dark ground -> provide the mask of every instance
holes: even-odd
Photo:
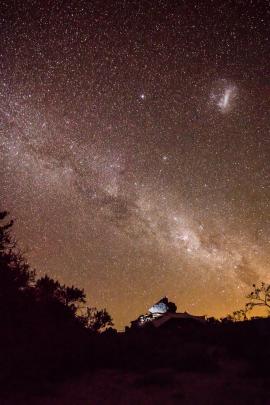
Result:
[[[197,404],[270,404],[270,370],[269,319],[226,324],[197,326],[190,325],[180,329],[169,329],[157,330],[151,327],[144,330],[130,331],[124,334],[109,333],[97,336],[66,336],[62,335],[63,345],[56,345],[58,337],[53,342],[53,336],[44,336],[42,351],[37,349],[36,344],[31,345],[29,341],[24,342],[24,349],[18,349],[18,356],[13,357],[13,362],[19,366],[15,369],[6,357],[5,363],[10,365],[9,375],[2,368],[1,404],[31,404],[35,405],[68,404]]]

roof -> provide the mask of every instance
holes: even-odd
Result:
[[[192,319],[201,323],[206,323],[205,316],[196,316],[186,313],[188,312],[180,313],[172,313],[168,312],[163,315],[157,318],[152,321],[153,326],[157,327],[158,328],[159,327],[168,321],[172,319]]]

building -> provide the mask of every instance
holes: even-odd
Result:
[[[197,316],[190,314],[186,312],[181,313],[176,311],[177,308],[174,303],[168,301],[168,297],[164,297],[151,307],[145,315],[140,315],[136,320],[131,322],[131,328],[140,328],[150,324],[156,328],[172,326],[174,328],[178,328],[184,325],[201,325],[207,322],[205,316]]]

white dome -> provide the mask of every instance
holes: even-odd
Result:
[[[153,314],[159,313],[161,314],[166,313],[168,309],[167,305],[163,302],[158,302],[149,309],[149,312]]]

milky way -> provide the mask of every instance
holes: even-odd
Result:
[[[269,30],[270,10],[268,1],[217,2],[206,8],[203,1],[128,1],[80,1],[75,2],[41,1],[9,2],[1,4],[0,155],[1,208],[9,210],[16,220],[15,231],[21,247],[39,275],[47,273],[65,284],[72,284],[85,289],[90,305],[107,308],[120,328],[143,312],[162,296],[167,295],[179,308],[196,314],[223,315],[239,307],[253,283],[262,280],[269,282],[270,226],[269,188],[270,130]]]

